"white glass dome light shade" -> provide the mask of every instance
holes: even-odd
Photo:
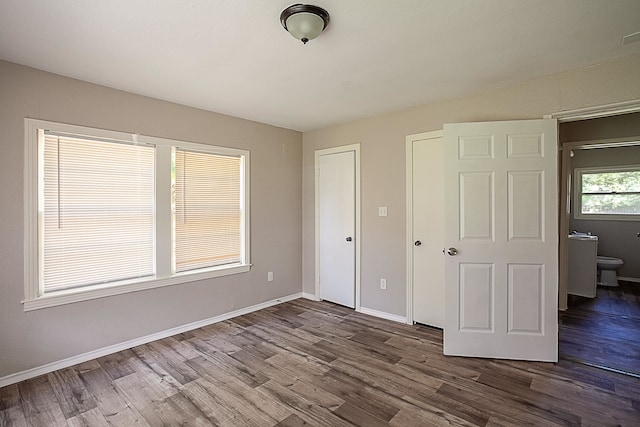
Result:
[[[324,30],[324,22],[320,16],[310,13],[302,12],[291,15],[286,21],[288,31],[292,36],[306,44],[307,41],[314,39]]]
[[[283,26],[291,35],[305,44],[310,40],[315,38],[327,27],[330,18],[327,11],[317,6],[299,4],[295,4],[285,9],[281,14],[280,19]]]

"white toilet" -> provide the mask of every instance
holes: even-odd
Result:
[[[601,256],[597,256],[597,267],[599,280],[597,285],[608,286],[618,286],[616,270],[621,267],[624,263],[622,259],[611,257]]]

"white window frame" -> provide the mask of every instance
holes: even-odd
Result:
[[[640,165],[626,165],[622,166],[587,167],[574,169],[574,196],[573,200],[574,204],[574,218],[584,220],[604,220],[627,221],[636,221],[640,220],[640,215],[634,214],[596,214],[582,213],[582,175],[592,173],[624,172],[629,171],[640,171]]]
[[[27,311],[138,291],[247,272],[250,270],[250,172],[250,153],[246,150],[180,141],[142,135],[126,133],[26,118],[25,123],[24,214],[24,276],[25,298],[22,306]],[[146,144],[155,146],[156,166],[155,175],[156,242],[155,259],[156,271],[154,276],[103,284],[87,286],[45,293],[40,278],[39,261],[41,257],[38,232],[39,216],[39,187],[43,184],[39,172],[39,136],[44,130],[87,137]],[[171,200],[171,147],[176,147],[184,150],[239,157],[241,161],[241,195],[243,218],[241,223],[242,233],[242,251],[240,263],[176,273],[172,271]]]

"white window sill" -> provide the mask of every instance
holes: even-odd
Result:
[[[199,271],[178,273],[172,276],[161,278],[153,277],[138,279],[132,281],[120,282],[116,284],[108,284],[58,291],[45,294],[34,299],[23,301],[23,305],[24,311],[28,311],[78,302],[150,289],[180,284],[246,272],[250,270],[251,264],[235,264],[230,266],[217,267]]]
[[[601,220],[610,221],[640,221],[640,215],[634,214],[583,214],[577,213],[574,215],[574,219],[579,220],[594,220],[603,221]]]

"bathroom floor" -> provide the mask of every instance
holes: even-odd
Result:
[[[624,372],[640,377],[640,283],[619,281],[620,287],[597,287],[597,298],[593,299],[569,295],[568,310],[559,314],[559,348],[560,358],[568,359]]]

